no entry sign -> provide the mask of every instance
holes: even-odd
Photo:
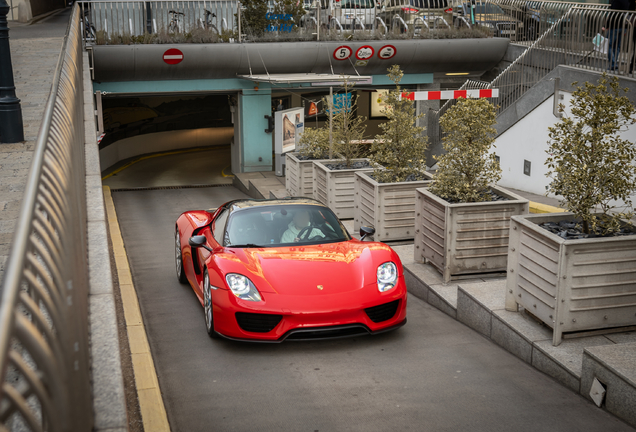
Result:
[[[174,65],[179,63],[184,60],[184,56],[183,54],[180,50],[172,48],[164,52],[163,57],[163,61],[168,64],[170,65]]]

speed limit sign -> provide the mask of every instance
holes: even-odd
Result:
[[[396,52],[396,48],[392,45],[384,45],[378,52],[378,57],[381,59],[389,59],[395,56]]]
[[[333,56],[336,60],[345,60],[347,59],[352,55],[352,51],[350,47],[346,46],[340,46],[334,51]]]

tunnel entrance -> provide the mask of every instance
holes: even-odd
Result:
[[[99,145],[103,183],[113,188],[178,186],[183,184],[194,185],[231,183],[231,145],[234,135],[229,94],[202,94],[173,95],[153,95],[102,97],[102,110],[104,135]]]

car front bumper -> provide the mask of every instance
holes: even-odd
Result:
[[[308,340],[337,338],[380,333],[398,328],[406,323],[407,293],[403,275],[398,280],[396,287],[385,293],[379,293],[376,283],[357,290],[335,295],[291,296],[263,293],[263,302],[252,302],[239,300],[228,290],[213,290],[214,319],[215,331],[225,338],[247,341],[268,342],[281,342],[285,340]],[[392,313],[394,302],[396,304],[394,313]]]

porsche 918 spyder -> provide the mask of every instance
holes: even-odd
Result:
[[[178,217],[175,229],[175,255],[177,278],[183,284],[189,283],[203,306],[207,331],[210,336],[241,340],[279,342],[286,340],[324,339],[378,333],[398,328],[406,323],[407,292],[401,262],[396,252],[383,243],[363,241],[365,236],[374,234],[373,228],[361,227],[361,240],[352,238],[339,220],[330,209],[317,201],[304,197],[278,200],[260,200],[246,199],[231,201],[218,208],[207,211],[188,211]]]

